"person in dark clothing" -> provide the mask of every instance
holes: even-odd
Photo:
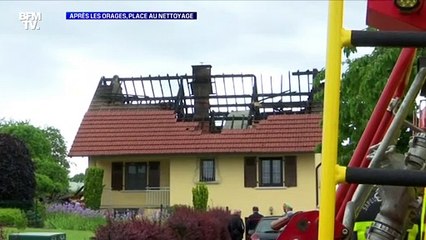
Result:
[[[263,215],[259,213],[259,210],[257,206],[255,206],[252,208],[253,212],[247,219],[247,224],[246,226],[248,238],[253,234],[258,223],[263,216]]]
[[[241,218],[241,211],[239,210],[234,210],[231,216],[230,221],[228,225],[228,230],[230,234],[232,240],[242,240],[244,235],[244,229],[245,229],[243,220]]]

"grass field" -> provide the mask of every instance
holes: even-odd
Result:
[[[27,228],[24,230],[19,230],[15,228],[4,228],[7,238],[5,239],[8,239],[8,235],[12,233],[29,232],[61,232],[66,234],[66,239],[69,240],[90,240],[90,237],[94,237],[94,233],[90,231],[86,231],[68,230],[47,229],[33,228]]]

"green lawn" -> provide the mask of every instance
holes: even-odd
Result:
[[[15,228],[4,228],[7,238],[5,239],[8,239],[8,234],[12,233],[27,232],[62,232],[66,234],[66,239],[69,240],[89,240],[91,236],[92,238],[94,235],[94,233],[90,231],[86,231],[68,230],[48,229],[34,228],[27,228],[24,230],[19,230]]]

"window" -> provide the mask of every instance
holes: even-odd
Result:
[[[292,187],[297,186],[297,167],[296,162],[297,164],[296,157],[297,156],[286,156],[284,161],[285,171],[285,180],[284,182],[286,187]]]
[[[244,160],[244,186],[247,187],[255,187],[257,186],[256,171],[257,173],[256,166],[256,157],[246,157]]]
[[[261,158],[260,161],[260,167],[259,171],[260,173],[260,177],[259,182],[260,180],[260,186],[283,186],[283,173],[282,158]]]
[[[147,185],[147,174],[146,163],[126,163],[125,166],[125,186],[126,190],[145,190]]]
[[[283,157],[259,157],[261,158],[253,157],[245,157],[244,162],[244,187],[255,187],[259,186],[264,187],[270,187],[281,186],[292,187],[297,186],[297,175],[296,156],[287,156]]]
[[[111,190],[123,190],[123,186],[125,190],[146,190],[147,187],[160,187],[160,162],[125,162],[127,163],[119,162],[113,162],[111,166]]]
[[[123,163],[121,162],[114,162],[112,163],[111,174],[112,174],[111,179],[111,189],[114,190],[122,190],[123,188]]]
[[[215,175],[215,160],[213,159],[201,159],[200,162],[200,181],[203,182],[211,182],[216,180]]]
[[[149,172],[148,170],[149,176],[149,187],[154,188],[159,188],[160,186],[160,162],[149,162]]]

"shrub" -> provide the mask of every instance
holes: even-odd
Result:
[[[188,207],[179,207],[174,209],[174,213],[171,215],[167,221],[167,224],[173,232],[174,232],[178,239],[192,240],[203,239],[203,235],[200,228],[200,224],[199,213]]]
[[[47,211],[45,225],[49,228],[65,230],[79,230],[94,231],[100,226],[106,224],[106,219],[104,215],[99,211],[83,208],[82,206],[73,204],[53,204],[48,206]]]
[[[64,195],[69,190],[68,170],[62,166],[59,162],[57,162],[52,159],[39,159],[35,162],[36,172],[36,180],[37,184],[36,191],[38,197],[46,198],[51,198],[55,199],[59,196]]]
[[[192,208],[190,206],[186,205],[178,204],[174,204],[176,205],[173,205],[168,208],[168,213],[169,211],[170,215],[172,215],[177,211],[181,211],[179,210],[184,209],[188,211],[191,211]]]
[[[2,226],[0,224],[0,240],[6,240],[6,235],[4,231],[3,230]]]
[[[1,133],[0,134],[0,207],[9,208],[32,209],[33,201],[35,194],[35,190],[36,184],[34,170],[34,164],[30,156],[30,153],[24,142],[10,135]]]
[[[84,195],[85,203],[88,208],[95,209],[99,209],[101,203],[101,199],[103,188],[103,178],[104,170],[100,168],[91,167],[86,170],[86,175],[84,189]]]
[[[159,239],[166,240],[170,239],[177,240],[231,240],[227,227],[230,217],[230,213],[220,208],[211,209],[206,212],[198,211],[188,206],[182,205],[175,205],[170,208],[170,216],[161,226],[158,222],[135,218],[125,221],[119,220],[112,218],[108,218],[107,225],[102,226],[96,230],[96,235],[95,239],[102,240],[106,240],[131,239],[129,240],[149,239],[154,240]]]
[[[41,202],[37,201],[33,209],[29,210],[25,212],[27,220],[28,220],[28,226],[30,227],[39,228],[43,228],[44,226],[44,222],[46,218],[46,207]]]
[[[130,240],[143,240],[147,239],[154,240],[176,240],[176,238],[170,230],[164,227],[145,219],[139,220],[133,220],[125,222],[119,221],[115,221],[109,220],[107,225],[101,227],[96,230],[95,239],[98,240],[119,240],[123,239]]]
[[[193,199],[193,204],[194,208],[198,210],[205,211],[207,210],[208,196],[209,194],[206,185],[202,184],[198,184],[192,189]]]
[[[0,225],[2,226],[15,227],[19,229],[23,229],[26,228],[27,224],[27,220],[25,216],[21,210],[16,208],[3,208],[1,209],[0,210]]]
[[[222,232],[222,225],[223,221],[221,221],[221,219],[212,218],[212,217],[206,214],[201,214],[200,217],[200,230],[204,237],[202,238],[205,240],[215,240],[219,239],[224,240],[231,240],[230,237],[229,233],[227,229],[228,222],[225,222],[226,228],[226,232]],[[225,234],[227,235],[222,235]]]
[[[228,212],[219,208],[212,209],[206,212],[202,212],[183,206],[176,206],[172,214],[168,219],[166,224],[174,233],[177,239],[194,240],[200,239],[207,240],[231,240],[227,228],[230,216]]]
[[[216,228],[216,232],[218,233],[218,238],[216,239],[227,240],[231,240],[228,229],[228,225],[231,216],[229,212],[222,208],[212,208],[205,214],[209,219],[213,219],[216,221],[212,224],[212,228]]]

